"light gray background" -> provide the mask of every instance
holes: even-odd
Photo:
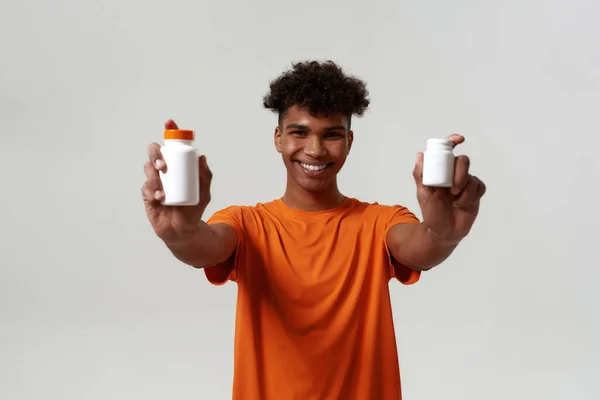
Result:
[[[153,234],[144,212],[140,191],[147,143],[161,140],[162,124],[168,117],[197,132],[197,146],[205,153],[214,172],[213,201],[206,215],[231,204],[252,204],[282,195],[285,170],[271,142],[276,117],[260,107],[268,82],[298,59],[332,59],[368,82],[372,100],[371,112],[355,123],[356,145],[340,180],[344,193],[369,201],[404,204],[420,215],[411,174],[416,154],[429,138],[460,131],[468,140],[457,152],[471,156],[473,172],[489,185],[478,220],[470,236],[447,262],[430,272],[414,287],[391,284],[405,399],[600,399],[598,258],[598,202],[600,130],[600,3],[593,1],[480,0],[359,2],[337,1],[196,1],[146,2],[138,0],[75,1],[3,1],[0,7],[0,94],[2,182],[0,237],[0,397],[7,399],[230,399],[236,286],[211,287],[201,272],[177,262]]]

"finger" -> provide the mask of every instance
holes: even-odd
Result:
[[[464,136],[461,135],[456,133],[453,133],[446,138],[452,142],[452,146],[453,148],[455,147],[459,144],[463,143],[465,140]]]
[[[155,143],[151,143],[147,149],[147,153],[150,161],[156,170],[166,171],[166,163],[163,158],[161,152],[159,144]]]
[[[417,158],[415,166],[413,170],[413,176],[417,185],[421,185],[422,184],[423,162],[424,157],[424,153],[420,152],[418,153],[417,154]]]
[[[146,184],[148,188],[151,192],[153,198],[157,199],[162,199],[164,195],[158,171],[154,168],[150,162],[146,162],[144,165],[144,169],[147,179]]]
[[[211,195],[210,191],[211,183],[213,175],[207,163],[206,156],[202,155],[199,158],[199,165],[200,183],[199,187],[200,195],[200,200],[203,205],[207,205],[211,200]]]
[[[473,177],[478,181],[478,189],[476,197],[476,199],[480,199],[485,194],[487,189],[485,183],[478,178],[477,177]]]
[[[164,196],[164,194],[160,191],[152,191],[147,182],[142,186],[142,195],[145,202],[151,203],[163,200]]]
[[[476,200],[479,187],[479,180],[471,176],[467,181],[467,182],[459,197],[452,203],[456,207],[465,207],[470,205]]]
[[[470,160],[468,156],[463,155],[456,157],[454,172],[453,185],[450,192],[454,195],[458,195],[463,189],[467,183],[468,178],[469,174]]]
[[[207,163],[207,160],[205,155],[201,155],[199,158],[199,168],[200,176],[201,180],[208,181],[209,181],[213,178],[212,172],[209,167]]]
[[[170,119],[166,121],[164,125],[166,130],[173,129],[179,129],[176,123],[171,119]]]

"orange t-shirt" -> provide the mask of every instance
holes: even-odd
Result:
[[[238,284],[234,357],[233,399],[258,400],[318,399],[371,400],[401,399],[399,367],[388,285],[392,277],[405,284],[413,284],[420,278],[420,272],[392,263],[386,242],[386,233],[396,223],[420,223],[406,207],[370,204],[347,197],[342,204],[331,210],[313,212],[296,210],[289,207],[280,199],[254,206],[232,206],[214,214],[207,223],[226,223],[234,228],[238,236],[238,246],[233,260],[204,269],[210,283],[220,285],[231,279]]]

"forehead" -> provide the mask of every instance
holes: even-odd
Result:
[[[342,114],[332,114],[327,116],[311,115],[309,111],[292,105],[282,119],[282,124],[284,128],[288,125],[292,124],[297,125],[302,125],[306,126],[310,129],[315,129],[315,130],[338,126],[343,126],[347,131],[348,127],[348,118]]]

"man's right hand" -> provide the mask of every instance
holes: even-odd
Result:
[[[168,168],[161,154],[160,145],[152,142],[147,149],[149,160],[144,166],[146,181],[142,187],[142,194],[147,216],[156,234],[167,244],[176,244],[192,238],[196,232],[204,211],[209,203],[211,198],[210,189],[212,174],[207,164],[206,158],[203,154],[199,159],[200,193],[200,203],[195,206],[164,206],[160,203],[164,198],[159,171],[164,171]],[[165,129],[179,129],[174,121],[168,120],[165,124]]]

